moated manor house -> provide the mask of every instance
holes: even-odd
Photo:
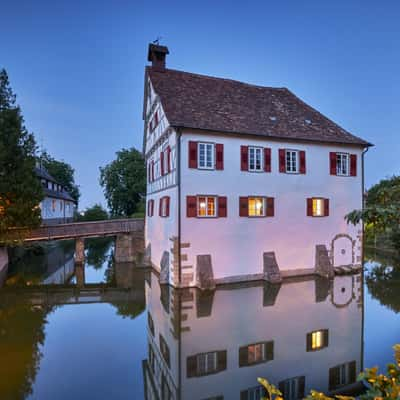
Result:
[[[362,227],[347,224],[344,217],[349,211],[362,208],[363,186],[363,155],[370,144],[348,132],[302,101],[286,88],[263,87],[226,79],[195,74],[166,68],[167,47],[150,44],[148,55],[151,66],[146,67],[143,117],[145,122],[144,147],[147,169],[146,254],[155,269],[160,272],[160,281],[179,287],[211,288],[220,283],[265,279],[276,283],[284,277],[317,273],[331,277],[336,266],[359,266],[362,261]]]

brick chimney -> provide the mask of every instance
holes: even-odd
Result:
[[[149,44],[148,53],[148,61],[152,61],[152,67],[157,71],[161,72],[165,71],[166,63],[166,55],[170,53],[167,47],[152,43]]]

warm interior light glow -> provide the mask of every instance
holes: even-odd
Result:
[[[313,215],[316,216],[323,216],[324,214],[324,200],[322,199],[313,199],[312,201],[313,211]]]
[[[251,216],[261,216],[265,215],[265,212],[264,199],[260,197],[250,197],[248,200],[248,215]]]
[[[315,331],[317,332],[313,332],[311,336],[312,336],[312,340],[311,343],[312,349],[317,349],[322,347],[322,331]]]

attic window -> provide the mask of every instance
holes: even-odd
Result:
[[[275,116],[271,116],[268,118],[272,121],[276,121],[277,118]]]

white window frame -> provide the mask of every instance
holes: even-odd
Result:
[[[163,164],[164,175],[168,174],[169,169],[168,160],[168,146],[165,146],[163,149]]]
[[[198,169],[214,170],[215,168],[215,143],[205,142],[198,142],[197,147],[198,159],[197,161]],[[202,147],[204,147],[204,164],[201,163],[201,158],[200,156]],[[207,149],[211,147],[211,155],[210,159],[208,159],[207,154]]]
[[[338,152],[340,153],[336,153],[336,174],[339,176],[350,176],[350,154],[348,153],[344,153]],[[345,167],[346,172],[343,172],[343,167]],[[345,160],[342,159],[344,158]]]
[[[218,215],[218,211],[217,209],[218,205],[217,196],[209,195],[199,195],[197,196],[196,197],[196,214],[198,218],[216,218]],[[199,210],[200,206],[199,202],[201,198],[205,198],[206,215],[200,215]],[[214,215],[207,215],[208,213],[208,201],[209,199],[213,199],[214,203]]]
[[[267,212],[267,206],[266,197],[264,196],[249,196],[247,199],[248,217],[250,218],[254,218],[265,217]],[[262,201],[262,207],[263,213],[259,215],[251,215],[250,212],[250,206],[249,208],[250,199],[261,199]]]
[[[206,353],[198,354],[196,358],[196,366],[197,374],[200,375],[204,375],[216,372],[218,368],[218,356],[217,352],[210,352]],[[202,359],[205,362],[201,363]]]
[[[263,170],[264,160],[263,147],[249,146],[248,149],[248,171],[255,172],[262,172]],[[259,168],[257,168],[257,161],[256,163],[257,157],[257,153],[259,154],[259,158],[260,162]],[[253,157],[254,163],[253,168],[251,165],[251,161],[252,155],[253,153]]]
[[[248,364],[254,364],[266,361],[267,356],[266,355],[266,344],[265,342],[263,343],[258,343],[252,344],[247,346]],[[253,350],[253,356],[251,359],[250,355],[251,355],[250,351],[251,347]]]
[[[299,172],[299,150],[287,149],[285,149],[285,167],[286,173],[293,174],[298,174]],[[288,154],[290,154],[290,158],[292,158],[294,155],[295,157],[295,170],[292,170],[293,159],[292,161],[292,159],[289,161],[288,160]],[[288,167],[288,162],[289,162],[289,168]]]

